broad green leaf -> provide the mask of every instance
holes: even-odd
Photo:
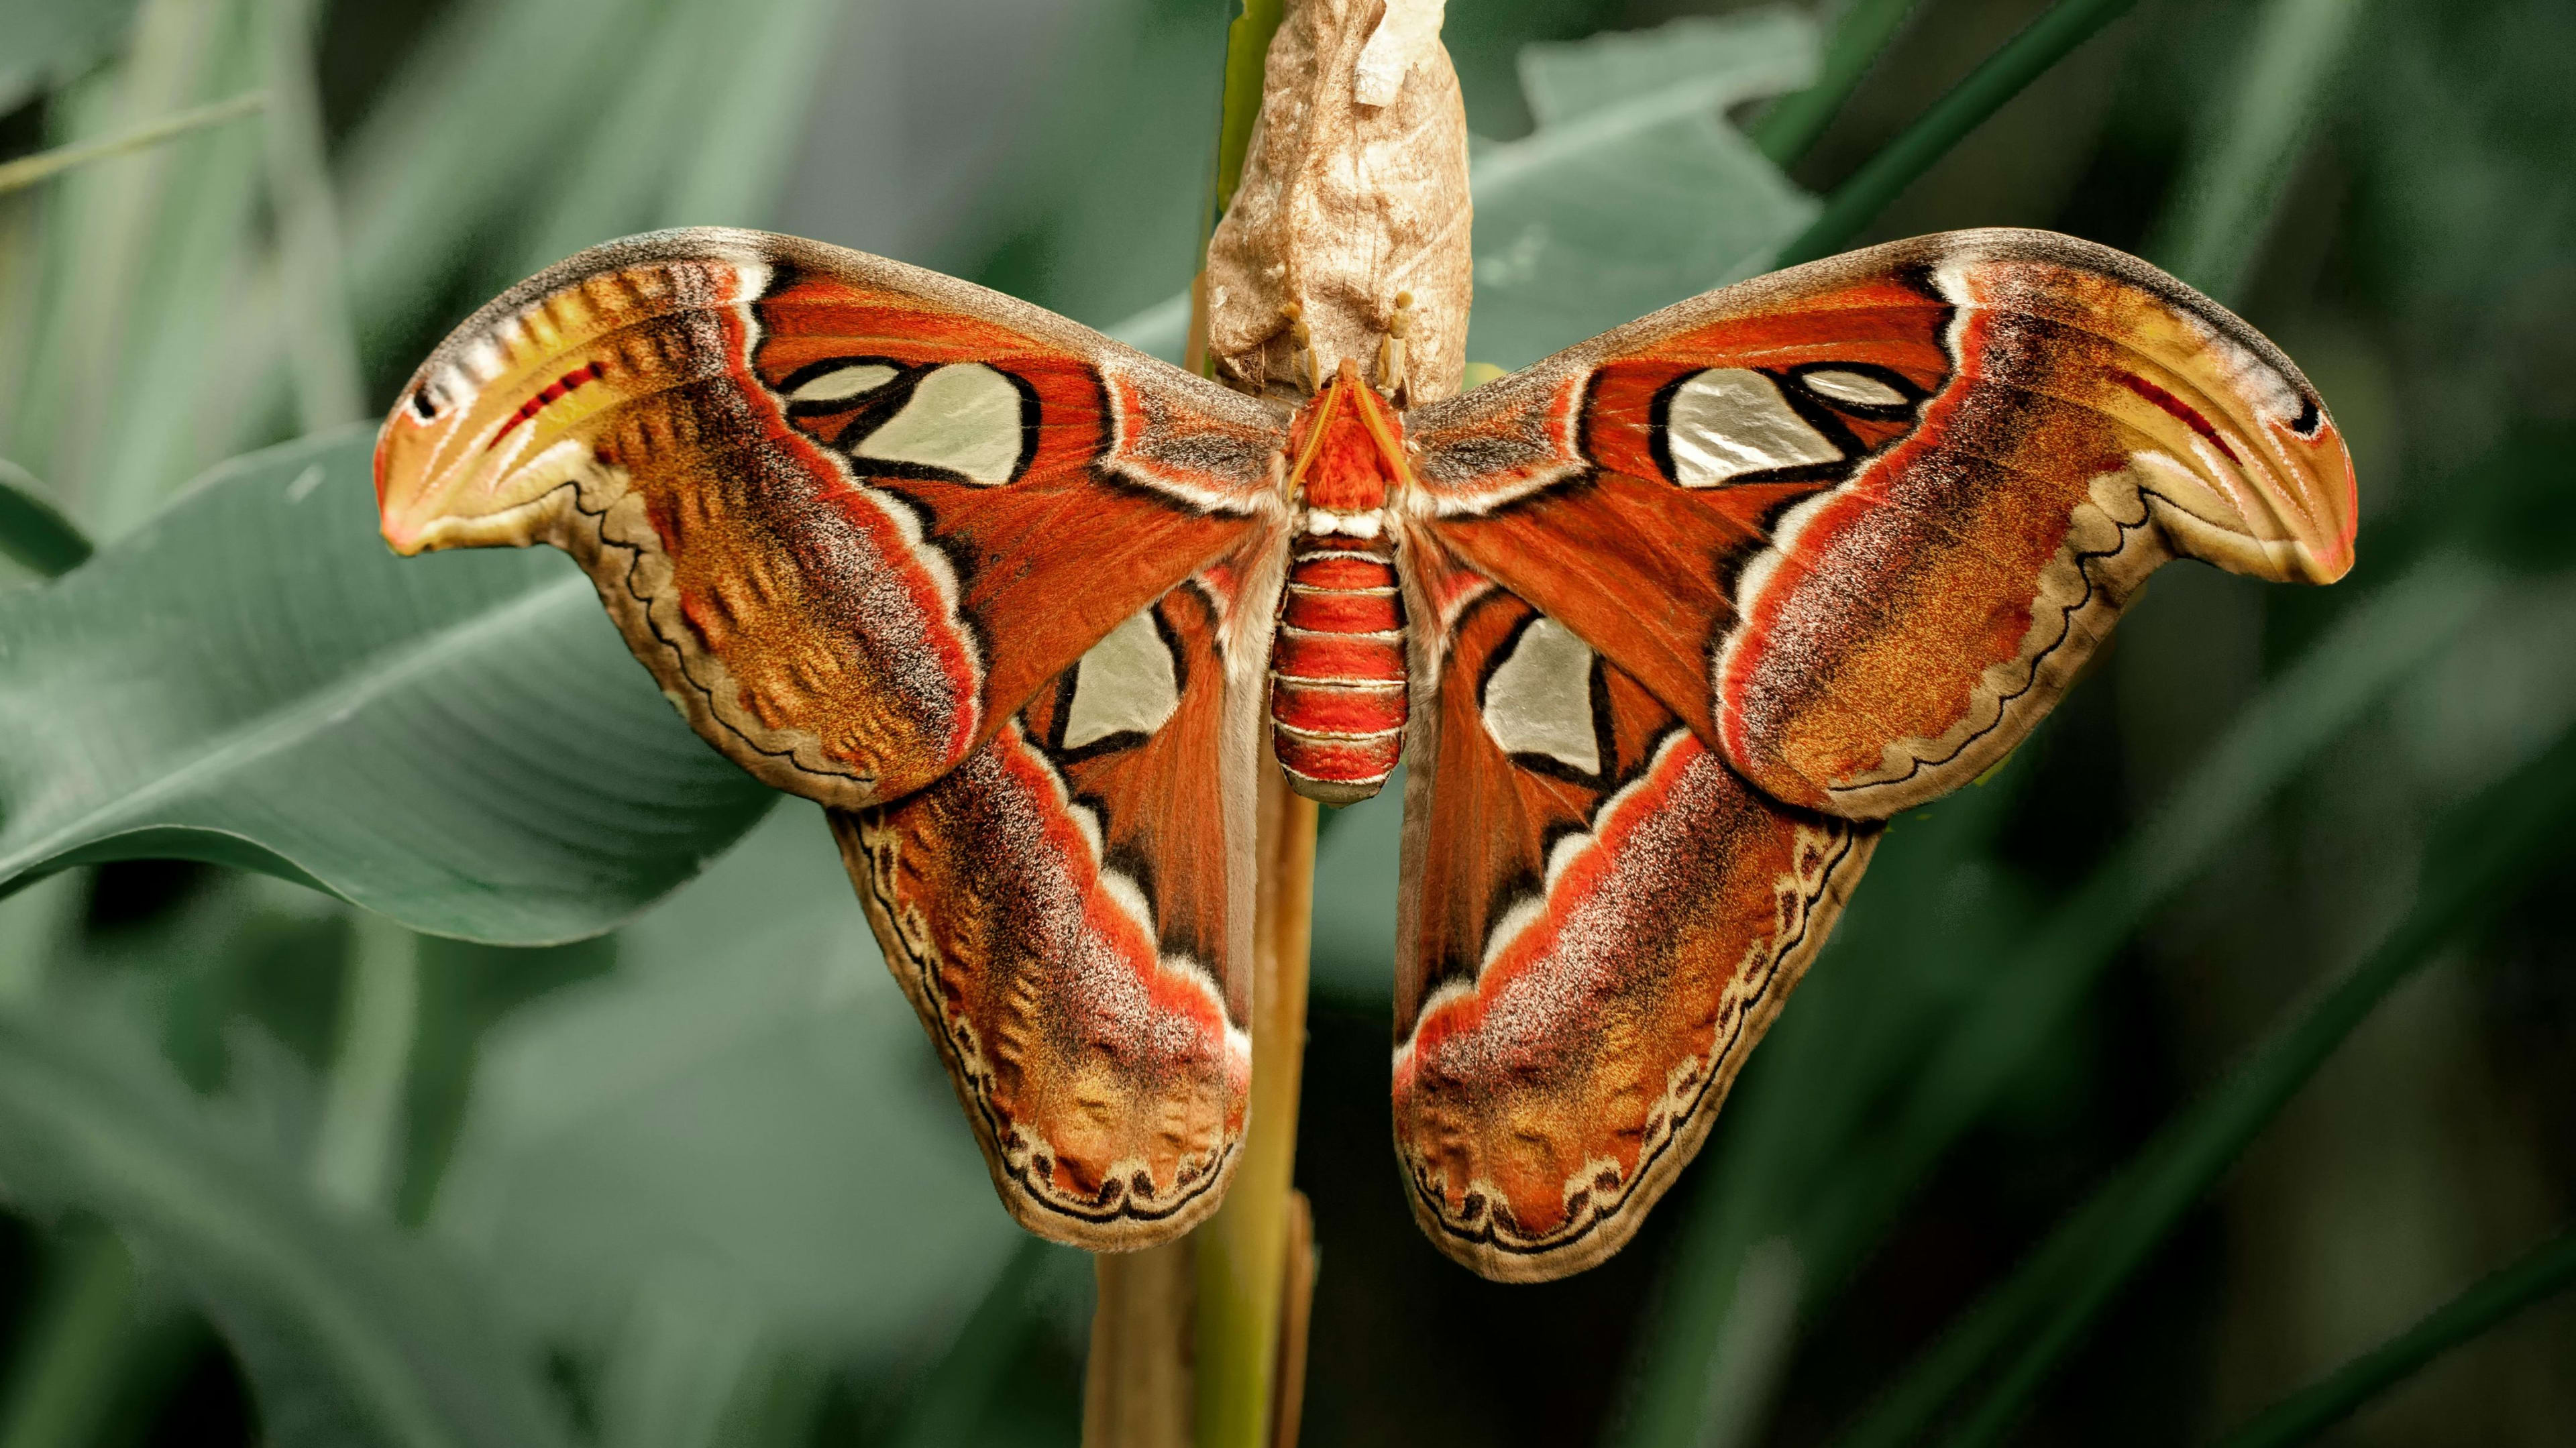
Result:
[[[289,445],[221,467],[155,520],[54,585],[0,594],[0,882],[92,860],[173,855],[234,864],[317,884],[420,930],[504,943],[546,943],[603,931],[692,874],[750,825],[775,797],[696,740],[627,655],[583,575],[554,550],[470,552],[400,561],[376,543],[368,436],[355,431]]]
[[[1540,127],[1527,138],[1478,150],[1471,172],[1475,217],[1475,301],[1467,350],[1471,360],[1515,368],[1658,308],[1761,269],[1772,252],[1813,217],[1816,205],[1724,119],[1727,106],[1806,85],[1815,77],[1817,39],[1813,23],[1797,12],[1774,10],[1675,22],[1657,31],[1531,48],[1523,53],[1523,80]]]
[[[1523,48],[1517,59],[1524,97],[1539,129],[1561,125],[1624,103],[1644,93],[1675,86],[1703,85],[1717,88],[1719,108],[1803,86],[1815,78],[1818,42],[1813,22],[1802,11],[1776,6],[1738,11],[1723,18],[1687,17],[1648,31],[1604,33],[1579,42],[1534,44]]]
[[[131,19],[137,0],[9,0],[0,6],[0,114],[19,108],[49,84],[95,59],[116,42]]]
[[[489,1309],[467,1269],[392,1231],[326,1210],[303,1190],[298,1169],[227,1128],[146,1053],[71,1019],[0,1013],[0,1187],[20,1209],[51,1215],[77,1210],[107,1219],[156,1266],[176,1276],[221,1328],[248,1371],[259,1400],[264,1441],[287,1447],[536,1448],[565,1441],[534,1378],[532,1348]]]
[[[934,1051],[881,960],[818,809],[792,801],[705,875],[619,933],[619,969],[524,1008],[486,1034],[469,1113],[432,1218],[435,1231],[507,1284],[515,1309],[563,1335],[589,1337],[616,1323],[607,1352],[658,1361],[684,1351],[674,1341],[703,1331],[696,1353],[752,1365],[761,1346],[802,1348],[833,1360],[889,1358],[923,1320],[963,1306],[1019,1235],[1002,1209]],[[638,1393],[679,1391],[657,1375],[610,1369]],[[723,1396],[723,1384],[702,1381],[683,1394],[702,1408]]]

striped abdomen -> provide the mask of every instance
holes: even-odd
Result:
[[[1323,803],[1346,804],[1375,794],[1400,758],[1408,705],[1403,611],[1390,539],[1304,535],[1297,540],[1271,659],[1271,708],[1275,752],[1294,789]]]

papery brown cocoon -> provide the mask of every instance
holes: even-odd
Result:
[[[1210,352],[1218,379],[1243,391],[1297,399],[1349,357],[1384,391],[1389,330],[1403,332],[1403,406],[1452,396],[1460,380],[1472,283],[1467,136],[1458,80],[1439,38],[1441,0],[1292,0],[1268,50],[1262,105],[1251,136],[1241,183],[1210,243],[1206,278]],[[1312,338],[1314,373],[1294,338],[1299,317]],[[1397,321],[1399,293],[1412,298],[1405,319]]]

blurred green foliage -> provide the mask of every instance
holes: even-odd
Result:
[[[974,277],[1176,353],[1212,165],[1227,6],[1216,0],[980,0],[935,8],[856,0],[13,1],[0,7],[0,161],[259,91],[264,111],[0,199],[0,891],[0,1265],[0,1448],[26,1443],[1062,1444],[1076,1435],[1087,1264],[1011,1229],[808,805],[773,803],[687,737],[554,554],[387,559],[371,536],[362,420],[454,319],[515,278],[587,243],[660,224],[783,224]],[[1956,142],[1920,147],[1862,240],[1977,224],[2048,224],[2142,251],[2237,306],[2302,360],[2354,445],[2366,501],[2358,570],[2320,593],[2170,569],[2053,722],[1990,781],[1896,823],[1836,940],[1749,1069],[1699,1164],[1622,1257],[1571,1282],[1505,1289],[1460,1274],[1415,1236],[1385,1144],[1396,792],[1330,819],[1317,870],[1316,992],[1299,1165],[1322,1245],[1305,1433],[1310,1443],[2142,1442],[2267,1441],[2552,1443],[2576,1412],[2576,1316],[2563,1301],[2506,1319],[2568,1276],[2561,1229],[2576,1203],[2576,950],[2563,909],[2576,680],[2576,173],[2575,14],[2546,1],[2144,0]],[[2046,8],[2035,0],[1875,0],[1794,10],[1657,0],[1489,0],[1447,19],[1479,147],[1475,359],[1511,365],[1762,265]]]

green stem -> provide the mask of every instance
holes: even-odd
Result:
[[[47,577],[58,577],[88,560],[95,548],[81,530],[47,500],[35,478],[20,466],[0,459],[0,553]]]
[[[1832,193],[1815,222],[1785,248],[1774,264],[1785,268],[1843,250],[1885,207],[1964,138],[2063,57],[2133,6],[2136,0],[2062,0],[2003,45]]]
[[[310,434],[365,416],[364,388],[345,288],[345,275],[313,56],[317,0],[270,0],[266,10],[266,65],[273,104],[265,138],[267,173],[278,232],[275,254],[284,306],[286,338],[300,424]]]
[[[1815,143],[1918,8],[1923,0],[1854,0],[1838,23],[1822,60],[1817,81],[1804,90],[1778,98],[1746,129],[1749,137],[1773,163],[1786,167],[1801,158]]]
[[[1197,1448],[1268,1448],[1281,1410],[1279,1373],[1292,1232],[1296,1126],[1306,1025],[1317,804],[1288,790],[1275,769],[1263,777],[1254,951],[1253,1072],[1250,1117],[1225,1203],[1187,1239],[1195,1248],[1195,1378]]]
[[[1283,19],[1284,0],[1243,0],[1242,12],[1229,25],[1217,160],[1210,209],[1203,230],[1211,230],[1224,214],[1239,184],[1248,152],[1250,136],[1262,102],[1268,45]]]
[[[419,1014],[419,938],[391,920],[371,912],[357,912],[353,931],[354,945],[347,968],[338,1039],[314,1150],[313,1172],[317,1190],[327,1199],[364,1212],[384,1212],[391,1205],[403,1161],[408,1083]]]
[[[2458,934],[2511,903],[2554,854],[2551,846],[2576,808],[2576,732],[2569,733],[2544,756],[2445,821],[2427,855],[2427,876],[2416,906],[2372,954],[2237,1068],[2215,1091],[2174,1121],[2050,1237],[1890,1394],[1883,1405],[1843,1440],[1844,1448],[1914,1442],[1967,1376],[2009,1342],[2024,1344],[1950,1442],[1957,1448],[1998,1442],[2052,1372],[2153,1250],[2364,1018]]]
[[[2401,1381],[2442,1354],[2576,1282],[2576,1228],[2568,1229],[2513,1264],[2484,1278],[2382,1345],[2344,1364],[2326,1378],[2278,1402],[2224,1440],[2220,1448],[2284,1448],[2307,1441],[2354,1412],[2376,1394]]]
[[[55,148],[0,165],[0,194],[24,188],[85,164],[161,144],[193,131],[252,114],[268,104],[265,92],[252,92],[181,112],[116,135]]]

